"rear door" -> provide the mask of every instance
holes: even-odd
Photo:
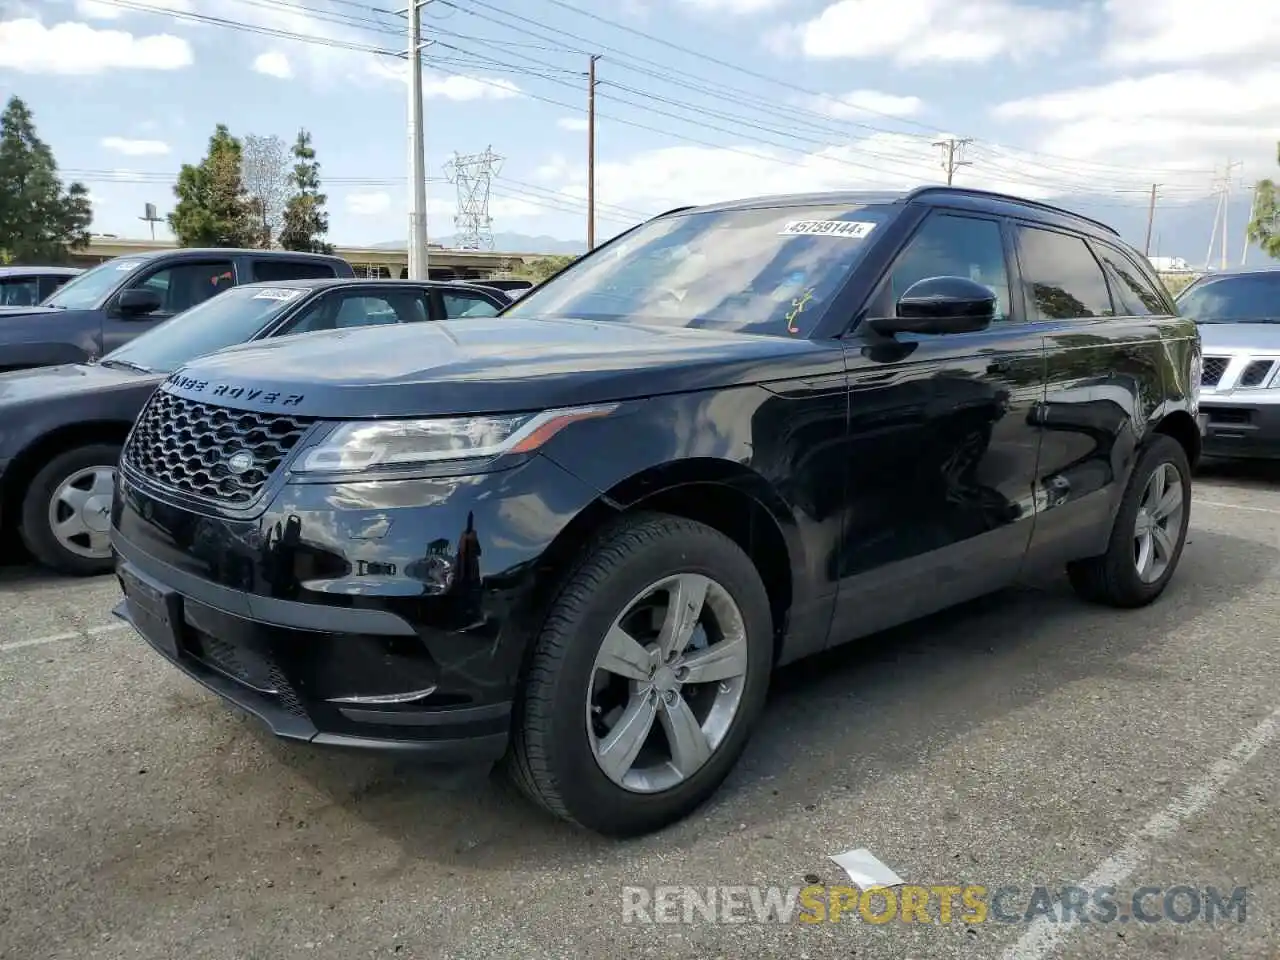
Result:
[[[435,288],[434,293],[438,307],[438,316],[445,319],[452,319],[494,316],[507,305],[505,301],[484,291],[455,288]]]
[[[103,321],[103,354],[109,352],[173,316],[198,304],[235,285],[235,269],[232,258],[210,257],[162,262],[158,265],[148,265],[138,270],[123,289],[150,288],[160,296],[162,305],[160,309],[144,316],[122,316],[115,307],[115,296],[107,304]]]
[[[409,286],[393,288],[370,288],[351,286],[330,291],[319,297],[272,335],[287,335],[389,324],[424,322],[431,318],[431,307],[428,291],[424,288]]]
[[[1142,272],[1117,248],[1077,233],[1040,224],[1022,223],[1017,226],[1017,248],[1023,280],[1022,293],[1030,322],[1046,338],[1046,400],[1034,414],[1041,433],[1036,530],[1030,558],[1039,565],[1052,566],[1068,559],[1104,552],[1110,534],[1111,518],[1146,428],[1166,393],[1163,327],[1169,323],[1172,306],[1164,297],[1133,285]]]
[[[938,209],[930,211],[889,267],[872,299],[867,315],[892,316],[898,297],[915,282],[929,277],[960,276],[978,281],[996,292],[997,319],[987,330],[964,334],[930,335],[901,334],[889,342],[854,336],[845,349],[850,388],[848,468],[840,585],[830,642],[839,643],[1007,585],[1019,575],[1032,530],[1038,435],[1028,416],[1044,395],[1044,361],[1041,335],[1025,321],[1004,221],[995,216]]]
[[[276,282],[299,279],[327,279],[337,276],[337,272],[332,264],[310,259],[293,259],[285,257],[255,257],[250,259],[249,270],[251,279],[240,282]]]

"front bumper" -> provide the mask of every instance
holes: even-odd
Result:
[[[324,745],[407,751],[441,762],[487,762],[501,757],[508,745],[515,685],[532,629],[526,614],[534,600],[535,569],[560,525],[556,504],[564,506],[563,523],[594,498],[591,490],[550,462],[536,457],[520,467],[485,477],[338,485],[283,485],[266,511],[252,520],[210,515],[120,475],[113,511],[112,538],[124,600],[114,610],[165,658],[208,689],[258,718],[281,738]],[[536,519],[528,515],[534,490],[549,513]],[[551,521],[531,536],[530,520]]]
[[[1280,459],[1280,391],[1265,391],[1278,394],[1274,399],[1266,396],[1241,397],[1238,393],[1228,399],[1201,394],[1198,412],[1205,417],[1203,452],[1206,457]]]

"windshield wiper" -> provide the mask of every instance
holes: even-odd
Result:
[[[144,374],[154,374],[156,371],[148,367],[125,360],[110,358],[105,358],[99,361],[100,365],[111,368],[118,367],[127,369]]]

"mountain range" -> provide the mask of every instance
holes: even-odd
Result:
[[[1189,202],[1182,199],[1162,201],[1158,195],[1149,252],[1152,256],[1181,257],[1194,267],[1204,267],[1218,204],[1217,199],[1209,198]],[[1148,209],[1145,204],[1121,204],[1111,197],[1076,196],[1051,202],[1114,227],[1124,239],[1139,250],[1143,249],[1146,238]],[[584,241],[503,231],[494,234],[494,249],[501,252],[556,255],[577,255],[586,251]],[[1229,265],[1239,265],[1244,246],[1244,230],[1250,216],[1251,198],[1243,193],[1228,205],[1228,229],[1227,260]],[[1257,249],[1251,249],[1247,263],[1263,263],[1266,259]],[[1211,264],[1218,265],[1221,260],[1220,237],[1212,250]],[[387,241],[373,245],[379,248],[404,248],[404,241]],[[455,238],[450,236],[432,240],[448,249],[455,246]]]

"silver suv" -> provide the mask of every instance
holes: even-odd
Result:
[[[1244,268],[1206,275],[1185,289],[1178,299],[1179,313],[1196,321],[1200,329],[1203,354],[1199,411],[1206,421],[1203,451],[1206,456],[1236,458],[1280,458],[1280,266]]]

